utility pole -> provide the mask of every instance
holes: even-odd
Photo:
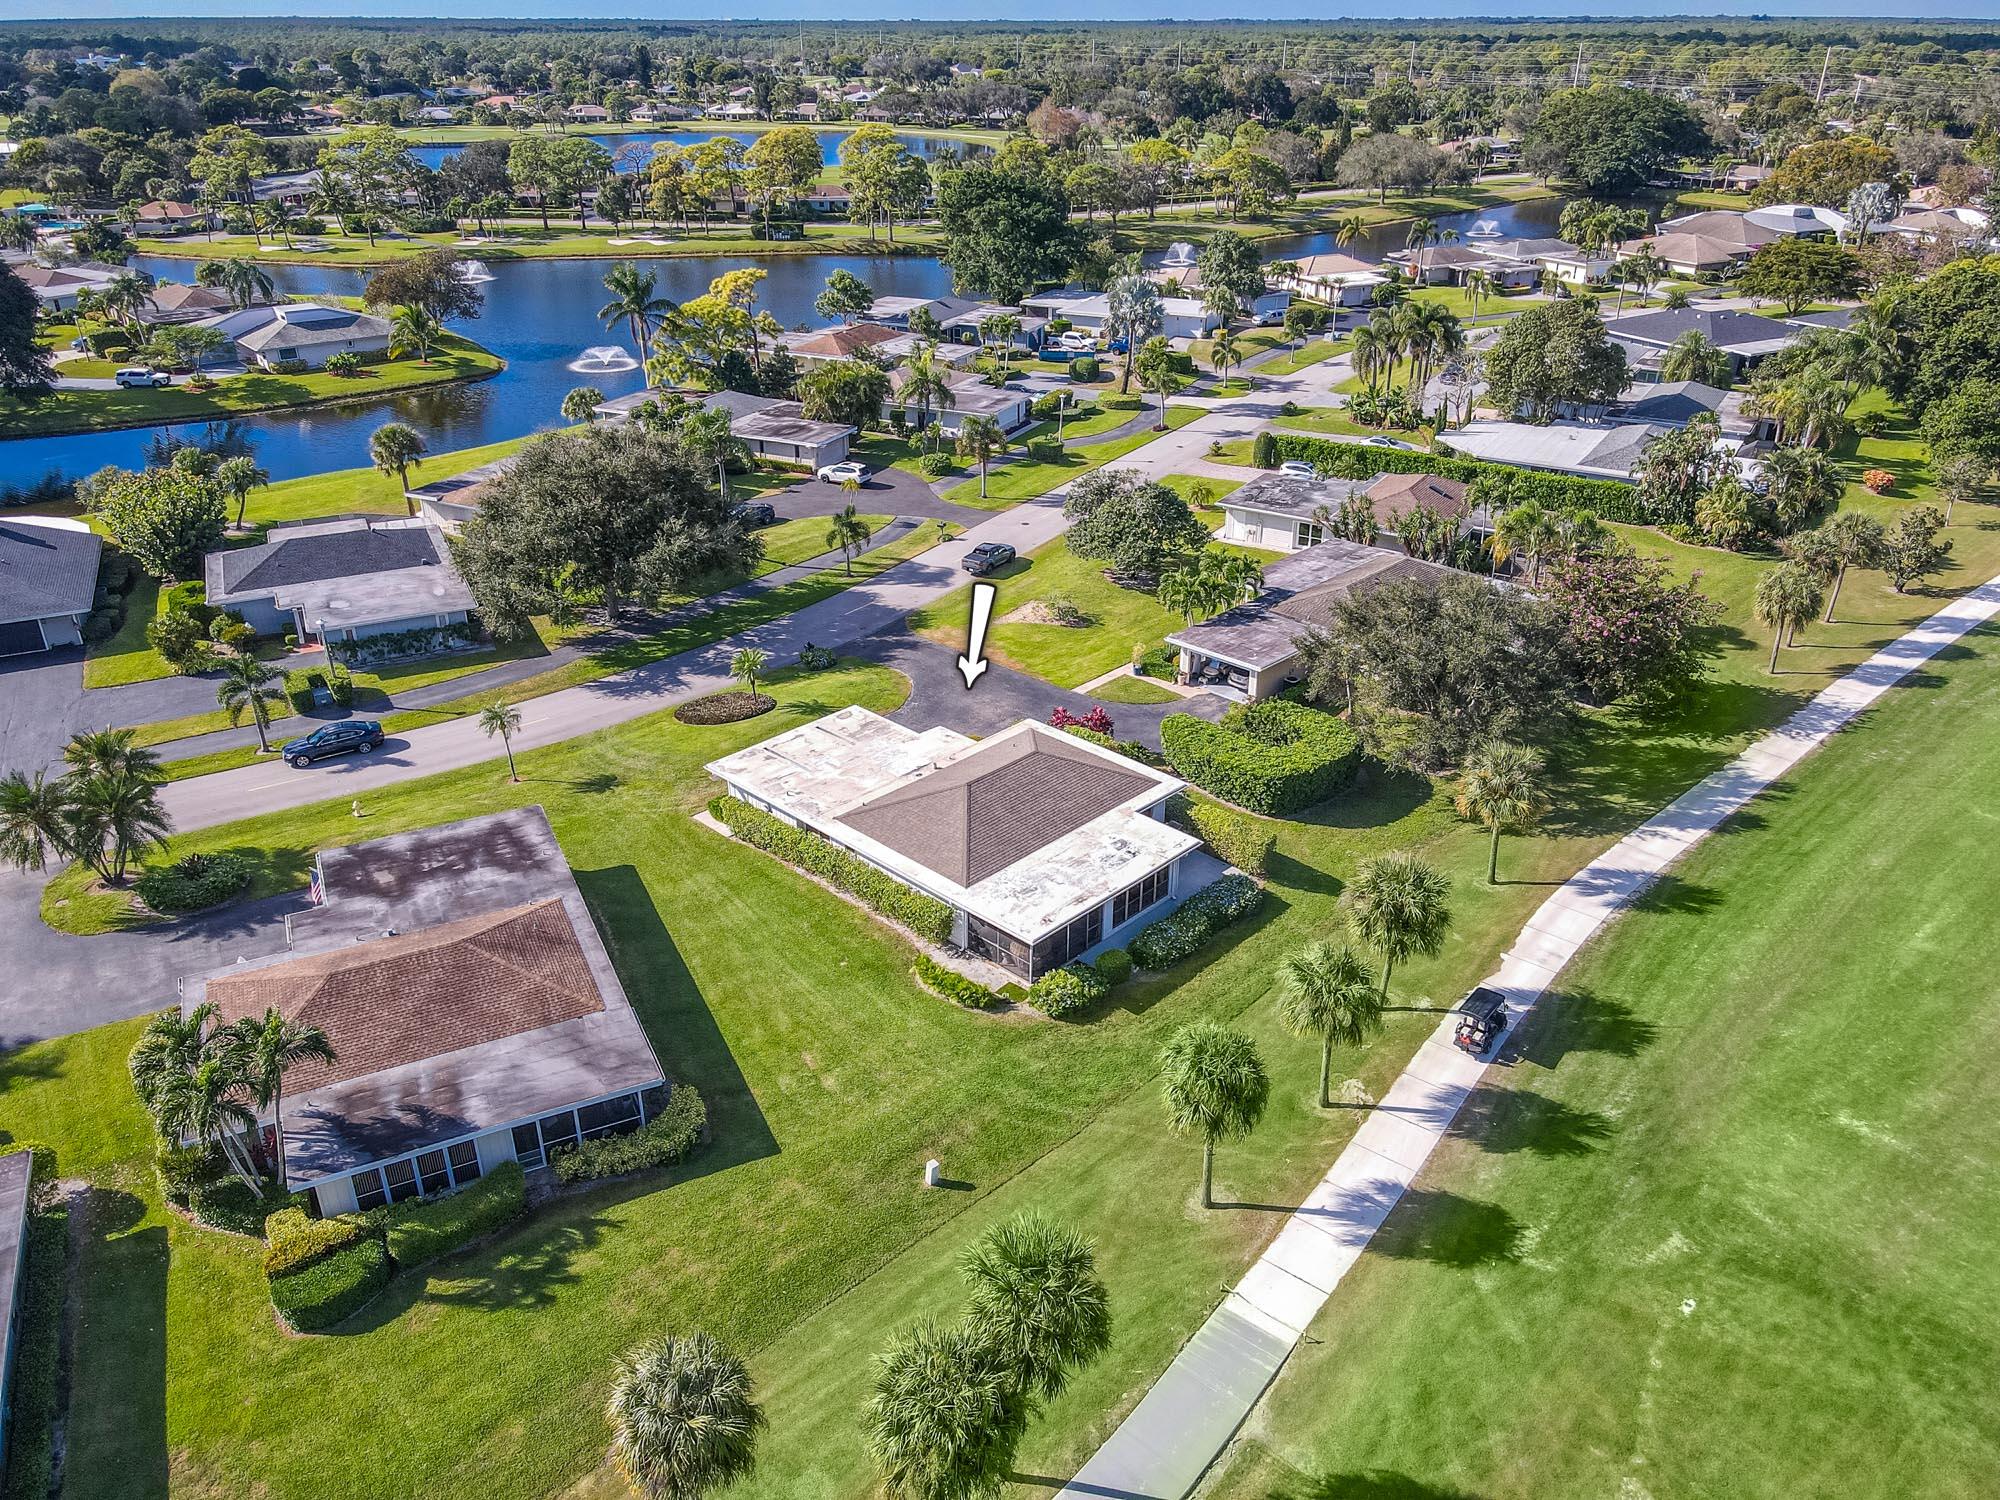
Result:
[[[1411,40],[1407,74],[1408,80],[1414,87],[1416,66],[1416,41]]]
[[[1573,74],[1573,87],[1581,87],[1582,83],[1584,68],[1585,44],[1580,42],[1579,45],[1577,58]]]
[[[1821,73],[1814,97],[1815,106],[1819,105],[1823,100],[1833,48],[1829,45],[1825,51]]]

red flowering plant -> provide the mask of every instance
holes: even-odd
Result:
[[[1106,709],[1101,706],[1093,706],[1086,714],[1078,715],[1059,705],[1052,712],[1049,722],[1051,726],[1060,729],[1079,727],[1107,736],[1113,735],[1113,722]]]
[[[1698,590],[1699,574],[1685,583],[1674,582],[1666,563],[1622,548],[1578,554],[1555,562],[1545,576],[1541,597],[1563,627],[1566,663],[1584,700],[1600,707],[1625,698],[1646,704],[1671,700],[1702,679],[1717,645],[1712,628],[1721,618],[1720,606]]]

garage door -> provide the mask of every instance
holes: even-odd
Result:
[[[30,620],[0,624],[0,657],[36,652],[45,649],[45,643],[38,622]]]

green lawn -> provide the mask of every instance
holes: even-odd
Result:
[[[1044,461],[1021,460],[992,470],[983,496],[980,478],[976,474],[945,492],[944,498],[959,504],[986,509],[1001,509],[1023,500],[1036,498],[1090,471],[1126,455],[1160,434],[1149,428],[1119,439],[1065,450],[1059,459]],[[1204,414],[1200,408],[1170,405],[1167,410],[1167,430],[1176,430]]]
[[[260,372],[221,378],[212,390],[198,393],[185,387],[60,391],[29,408],[0,396],[0,438],[48,435],[169,422],[211,421],[258,411],[303,407],[486,377],[502,369],[502,360],[458,335],[447,335],[427,365],[411,357],[368,364],[352,376],[315,372],[296,376]]]
[[[1125,676],[1113,679],[1092,690],[1091,696],[1113,703],[1154,704],[1174,702],[1181,696],[1151,679],[1134,676]]]
[[[1667,886],[1581,957],[1524,1041],[1526,1061],[1494,1075],[1468,1108],[1479,1134],[1447,1143],[1293,1357],[1213,1494],[1224,1500],[1343,1495],[1614,1496],[1983,1496],[2000,1491],[2000,1439],[1983,1396],[2000,1355],[2000,1324],[1983,1315],[2000,1200],[1991,1067],[2000,1021],[1981,932],[1988,920],[1987,848],[1965,832],[2000,820],[2000,638],[1988,631],[1875,710],[1689,859]],[[1468,1352],[1480,1387],[1504,1399],[1470,1400]]]
[[[765,546],[764,559],[755,570],[756,576],[762,576],[787,566],[814,558],[831,550],[827,538],[830,522],[827,517],[809,517],[779,522],[758,532]],[[881,514],[863,514],[857,517],[873,531],[893,520],[893,516]]]
[[[1288,375],[1346,352],[1351,346],[1351,340],[1318,338],[1308,341],[1298,349],[1282,354],[1262,365],[1253,373],[1260,376],[1275,376]]]
[[[125,600],[126,614],[118,631],[102,642],[86,645],[82,684],[87,688],[99,688],[155,679],[171,675],[171,668],[146,641],[146,629],[158,612],[159,580],[141,573]]]

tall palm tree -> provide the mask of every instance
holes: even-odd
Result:
[[[842,510],[831,517],[825,539],[830,550],[838,549],[843,554],[844,574],[851,576],[853,558],[865,548],[872,536],[872,528],[860,518],[853,503],[849,503]]]
[[[15,770],[0,778],[0,859],[20,870],[39,872],[45,868],[50,857],[69,858],[75,854],[75,830],[71,814],[70,788],[63,779],[48,779],[42,771],[26,772]]]
[[[981,497],[986,498],[990,462],[1005,451],[1009,444],[1006,432],[994,418],[977,415],[966,415],[961,418],[955,449],[959,456],[978,463],[980,471]]]
[[[217,702],[226,712],[232,725],[237,725],[247,711],[255,724],[262,753],[268,754],[272,751],[267,732],[274,706],[286,702],[283,673],[251,654],[230,654],[222,659],[222,678],[217,689]]]
[[[1106,1288],[1096,1272],[1092,1242],[1076,1232],[1031,1209],[990,1228],[961,1255],[960,1268],[971,1289],[968,1323],[1014,1373],[1020,1391],[1051,1399],[1062,1392],[1072,1374],[1109,1350],[1112,1320]]]
[[[598,310],[598,318],[608,329],[623,321],[643,363],[650,356],[652,337],[664,321],[677,310],[677,303],[656,293],[657,279],[653,271],[640,269],[635,262],[619,262],[603,279],[603,285],[612,298]]]
[[[270,473],[258,465],[253,455],[242,454],[223,460],[217,467],[214,477],[236,501],[237,509],[235,524],[240,527],[244,524],[248,494],[254,487],[267,486],[270,482]]]
[[[1824,623],[1833,623],[1839,593],[1849,566],[1878,567],[1883,563],[1887,546],[1887,532],[1881,520],[1857,511],[1838,513],[1817,530],[1826,538],[1825,550],[1832,564],[1830,586],[1825,608]]]
[[[1423,391],[1437,362],[1465,348],[1464,327],[1454,313],[1436,303],[1414,303],[1409,306],[1405,328],[1413,363],[1411,386],[1414,398],[1420,406]]]
[[[511,743],[511,736],[521,729],[523,720],[519,708],[498,700],[482,708],[478,716],[478,724],[483,734],[490,739],[496,735],[501,739],[508,766],[510,782],[519,783],[519,779]]]
[[[1476,322],[1485,300],[1496,293],[1496,283],[1492,274],[1483,270],[1475,269],[1467,273],[1464,284],[1467,295],[1470,317]]]
[[[1333,228],[1334,240],[1337,248],[1344,250],[1366,236],[1371,228],[1368,219],[1359,213],[1345,216],[1335,222]]]
[[[74,735],[64,748],[64,761],[70,771],[80,776],[126,774],[153,781],[163,780],[165,773],[158,753],[151,748],[137,744],[135,729],[107,729],[100,731],[88,731]]]
[[[404,495],[408,512],[413,517],[417,512],[416,502],[408,496],[408,474],[411,469],[419,466],[427,450],[424,440],[415,429],[401,422],[388,422],[377,428],[370,437],[369,452],[374,467],[385,476],[394,475]]]
[[[159,802],[157,782],[128,771],[74,778],[73,807],[77,851],[108,884],[123,884],[131,860],[149,847],[163,844],[172,826]]]
[[[1210,345],[1210,362],[1218,377],[1226,379],[1229,370],[1240,361],[1239,346],[1234,332],[1224,326],[1215,334]]]
[[[1425,284],[1425,257],[1429,246],[1437,242],[1440,236],[1439,227],[1435,219],[1425,216],[1420,216],[1410,221],[1405,236],[1405,249],[1415,251],[1416,282],[1420,285]]]
[[[1759,577],[1754,593],[1754,606],[1757,619],[1772,629],[1772,649],[1768,670],[1771,675],[1776,675],[1780,648],[1792,644],[1798,627],[1813,617],[1820,607],[1825,591],[1821,575],[1809,565],[1792,559],[1779,565]]]
[[[158,1115],[171,1078],[191,1072],[202,1059],[218,1008],[212,1001],[202,1001],[184,1016],[177,1006],[154,1013],[128,1057],[128,1068],[137,1096],[150,1113]]]
[[[564,397],[560,407],[560,415],[567,421],[589,424],[596,420],[596,408],[605,402],[605,394],[598,388],[587,385],[571,389]]]
[[[1135,356],[1145,342],[1164,330],[1164,309],[1159,287],[1148,278],[1133,272],[1116,277],[1106,289],[1108,331],[1126,341],[1126,353],[1121,365],[1120,394],[1129,391]]]
[[[1453,804],[1461,817],[1484,823],[1490,832],[1488,884],[1497,884],[1497,855],[1502,829],[1524,832],[1533,827],[1547,811],[1549,802],[1543,778],[1544,758],[1526,746],[1497,741],[1475,751],[1464,765]]]
[[[1206,612],[1211,592],[1195,566],[1173,568],[1161,574],[1156,587],[1156,598],[1164,609],[1183,614],[1186,627],[1192,629],[1198,616]]]
[[[1845,489],[1845,479],[1836,460],[1826,450],[1801,446],[1787,446],[1774,449],[1762,460],[1761,473],[1767,484],[1767,498],[1782,531],[1794,531],[1837,503]]]
[[[1412,853],[1397,851],[1366,860],[1341,897],[1357,936],[1384,959],[1380,990],[1386,1002],[1390,977],[1397,962],[1418,955],[1432,955],[1440,950],[1450,919],[1448,877]]]
[[[949,385],[945,378],[944,368],[936,358],[933,345],[926,344],[919,347],[905,360],[897,395],[905,410],[914,405],[918,412],[918,428],[928,428],[933,407],[945,405],[949,400]]]
[[[1009,1472],[1031,1408],[1006,1357],[970,1326],[923,1323],[900,1334],[881,1355],[866,1419],[869,1445],[891,1500],[962,1500],[997,1492]]]
[[[236,257],[223,262],[224,270],[218,286],[229,293],[233,306],[239,309],[271,302],[276,294],[275,282],[262,266],[246,258]]]
[[[129,327],[136,323],[139,313],[150,300],[152,288],[146,279],[134,273],[127,271],[118,273],[98,290],[98,306],[114,319]]]
[[[614,1464],[633,1488],[658,1500],[694,1500],[753,1471],[756,1436],[765,1424],[746,1365],[733,1352],[704,1332],[680,1335],[669,1334],[632,1349],[620,1358],[607,1405]]]
[[[1217,1140],[1248,1135],[1261,1117],[1268,1098],[1268,1078],[1254,1042],[1248,1035],[1211,1021],[1198,1021],[1182,1027],[1170,1038],[1162,1054],[1163,1084],[1170,1128],[1179,1133],[1199,1133],[1203,1139],[1201,1194],[1203,1208],[1212,1207],[1212,1164]]]
[[[291,1067],[311,1059],[330,1064],[336,1060],[334,1048],[320,1027],[286,1017],[277,1008],[268,1008],[262,1018],[245,1016],[223,1029],[218,1042],[225,1055],[234,1059],[258,1111],[270,1110],[276,1150],[277,1177],[284,1179],[284,1146],[282,1112],[284,1076]]]
[[[1386,332],[1372,321],[1357,328],[1352,336],[1352,361],[1356,373],[1363,381],[1368,393],[1373,396],[1393,359],[1391,344]]]
[[[421,364],[429,366],[431,351],[443,334],[442,325],[435,315],[422,305],[412,305],[396,307],[391,316],[389,350],[392,357],[401,358],[413,352],[419,354]]]
[[[678,424],[677,435],[681,443],[699,463],[713,466],[717,474],[719,494],[726,506],[730,499],[728,468],[730,462],[747,453],[747,446],[734,435],[730,413],[719,407],[705,407],[690,413]]]
[[[1524,559],[1528,566],[1530,587],[1537,586],[1542,562],[1554,549],[1558,541],[1559,520],[1537,501],[1527,500],[1510,507],[1502,513],[1496,525],[1492,543],[1493,556],[1496,562],[1505,563],[1516,557]]]
[[[247,1097],[247,1087],[241,1068],[233,1060],[207,1051],[191,1069],[163,1077],[156,1113],[162,1135],[172,1140],[190,1139],[219,1149],[230,1169],[254,1195],[262,1196],[262,1188],[244,1139],[257,1123]]]
[[[1358,1046],[1381,1024],[1383,1001],[1369,967],[1346,945],[1321,939],[1286,957],[1280,964],[1279,1020],[1295,1035],[1317,1037],[1322,1045],[1318,1103],[1323,1109],[1330,1104],[1331,1058],[1336,1043]]]

